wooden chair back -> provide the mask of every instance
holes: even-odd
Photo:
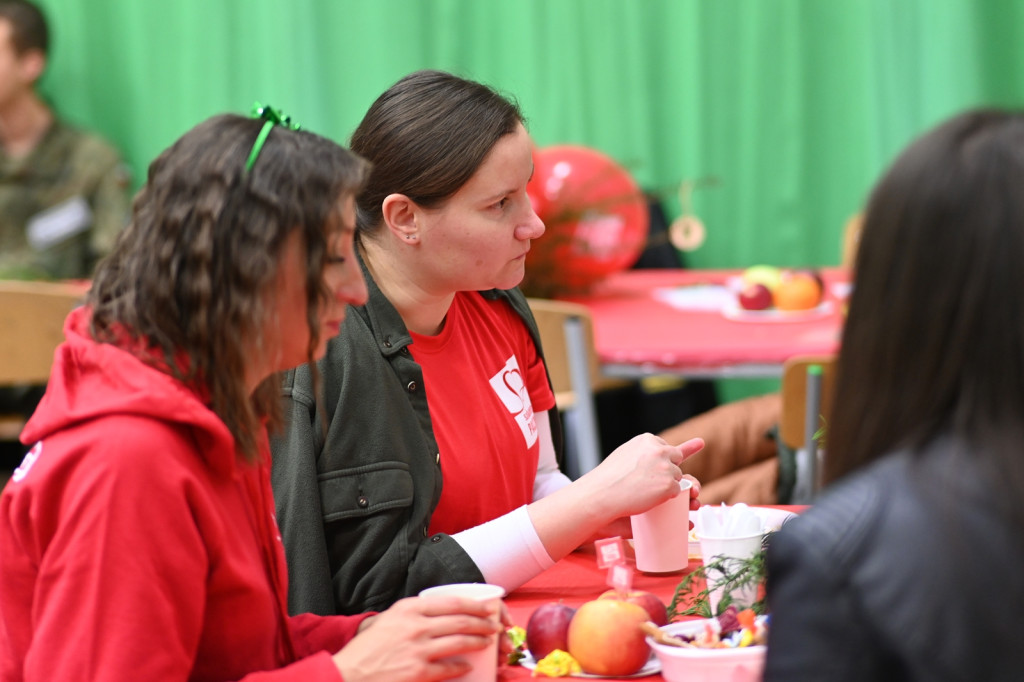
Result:
[[[847,221],[844,227],[841,248],[841,265],[845,268],[852,270],[855,262],[857,252],[859,245],[863,220],[863,213],[854,213]]]
[[[7,387],[45,384],[49,377],[56,347],[64,340],[63,325],[68,314],[84,298],[84,288],[79,285],[65,283],[0,280],[0,387]],[[0,439],[13,440],[20,431],[24,421],[21,415],[0,415]]]
[[[545,360],[555,394],[557,407],[562,414],[566,437],[566,452],[565,473],[573,479],[597,466],[601,458],[594,394],[595,388],[603,382],[594,343],[592,318],[588,308],[580,304],[531,297],[528,301],[539,329]]]
[[[821,367],[822,381],[819,404],[814,410],[814,414],[825,415],[831,408],[836,360],[836,355],[820,355],[818,356],[798,356],[791,358],[784,363],[781,384],[782,402],[779,433],[782,442],[792,449],[797,450],[805,446],[807,430],[806,418],[807,410],[807,383],[808,367],[817,366]],[[822,424],[820,420],[813,425],[813,432],[817,430]]]
[[[577,399],[573,385],[570,359],[574,353],[585,356],[579,359],[586,367],[591,391],[603,380],[594,348],[592,319],[589,310],[581,304],[546,299],[530,298],[529,303],[540,332],[545,358],[559,409],[572,409]],[[565,325],[567,320],[578,321],[584,344],[583,348],[571,348]]]

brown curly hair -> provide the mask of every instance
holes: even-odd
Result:
[[[144,361],[205,392],[211,408],[227,425],[243,458],[253,462],[258,456],[262,423],[276,429],[281,421],[279,376],[268,377],[251,394],[245,383],[247,358],[262,341],[261,331],[273,312],[265,300],[271,296],[281,248],[291,231],[300,229],[306,250],[310,363],[319,338],[318,309],[329,294],[322,279],[329,230],[341,220],[341,199],[359,193],[368,171],[366,161],[326,138],[277,126],[270,133],[251,172],[245,172],[246,159],[265,121],[225,113],[207,120],[188,131],[149,166],[147,182],[134,199],[132,220],[121,234],[111,254],[98,265],[87,302],[92,308],[91,334],[98,341],[125,346],[125,333],[133,342],[127,345]]]

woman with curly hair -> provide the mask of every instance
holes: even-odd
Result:
[[[322,357],[328,340],[338,332],[348,305],[365,302],[367,290],[353,253],[354,198],[368,170],[361,158],[325,139],[296,128],[277,112],[264,106],[259,120],[224,114],[197,125],[155,160],[133,207],[133,220],[97,271],[85,305],[70,314],[44,399],[24,430],[22,441],[34,445],[0,497],[0,679],[25,681],[82,680],[437,680],[466,672],[466,664],[450,655],[484,647],[497,630],[484,606],[469,601],[406,599],[380,615],[324,618],[307,614],[288,617],[286,562],[274,516],[267,431],[280,425],[279,371]]]

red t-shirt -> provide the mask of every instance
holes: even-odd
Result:
[[[552,410],[555,402],[541,358],[524,322],[505,300],[488,300],[474,292],[457,292],[441,332],[434,337],[412,333],[410,352],[421,366],[433,428],[438,443],[444,488],[430,523],[430,533],[455,533],[499,517],[531,501],[538,463],[539,443],[534,411]]]

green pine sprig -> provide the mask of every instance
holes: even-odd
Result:
[[[812,436],[819,448],[824,448],[825,444],[825,437],[827,433],[827,423],[825,418],[823,415],[819,415],[820,423],[819,427]]]
[[[703,564],[685,576],[677,586],[668,609],[669,623],[682,616],[696,616],[709,618],[722,613],[733,603],[733,592],[754,585],[760,585],[764,580],[766,573],[766,552],[771,532],[765,534],[761,550],[750,558],[742,559],[718,557],[709,563]],[[723,587],[723,593],[718,605],[718,614],[711,614],[710,597],[712,588]],[[763,597],[749,606],[758,616],[767,612],[767,603]],[[696,580],[704,580],[704,590],[694,593],[694,585]],[[715,579],[713,584],[708,578],[708,574],[713,574]]]

